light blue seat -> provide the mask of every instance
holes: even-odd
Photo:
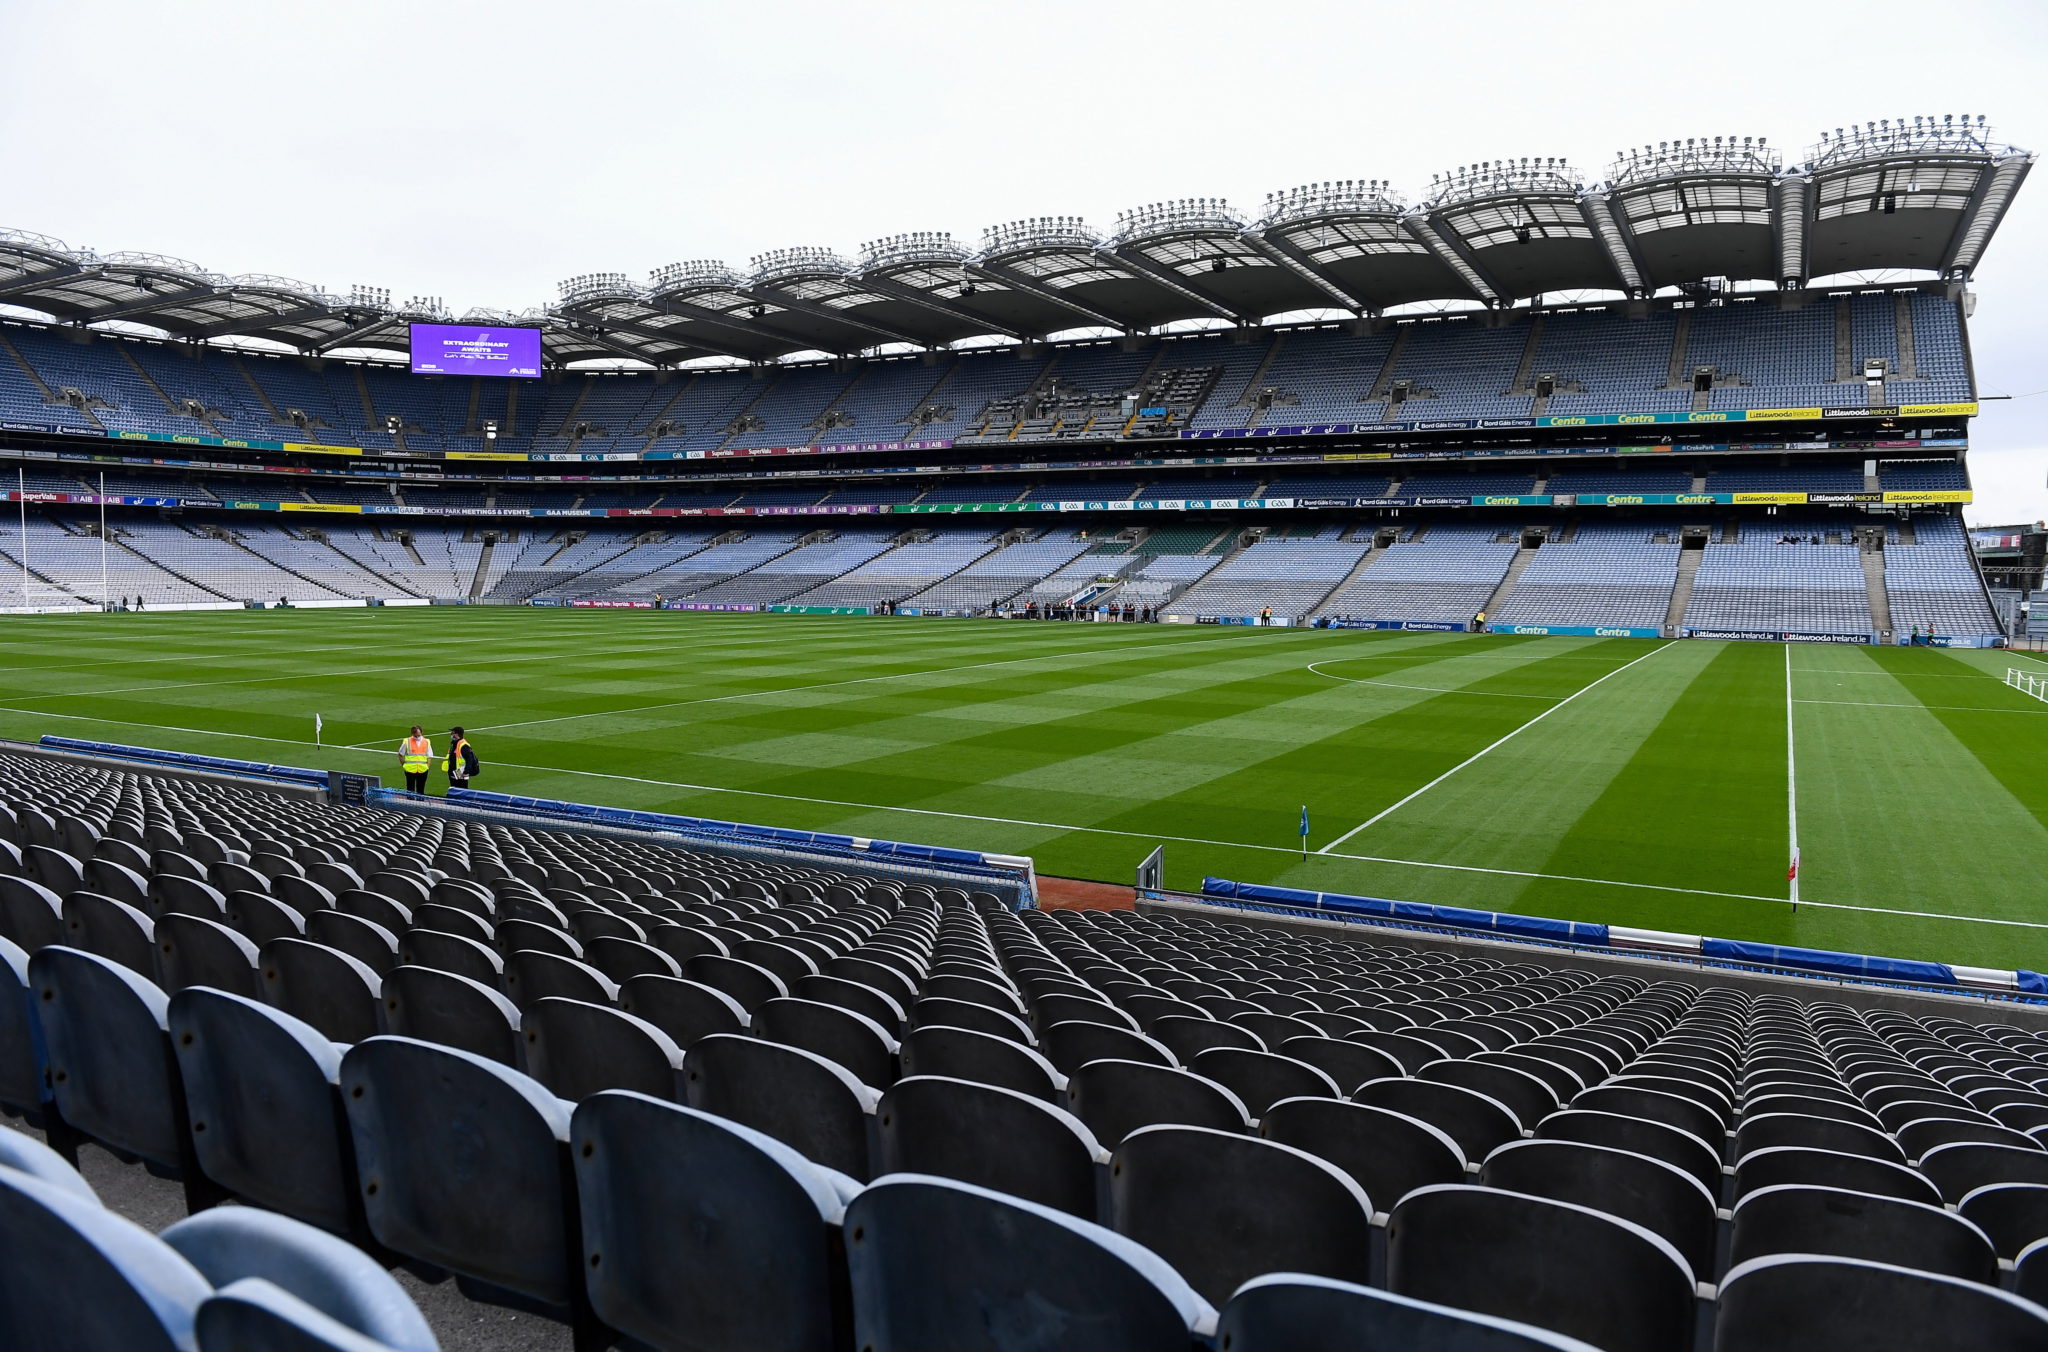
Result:
[[[40,1025],[36,1017],[29,973],[30,955],[14,941],[0,937],[0,1107],[40,1118],[49,1099],[44,1070],[46,1057]]]
[[[98,1196],[78,1171],[56,1151],[24,1132],[0,1127],[0,1168],[11,1169],[32,1176],[98,1205]]]
[[[184,1083],[194,1154],[207,1177],[241,1199],[339,1234],[362,1237],[351,1146],[343,1129],[338,1094],[341,1054],[337,1047],[304,1022],[248,997],[205,988],[190,988],[171,997],[167,1013],[172,1043]]]
[[[684,1068],[686,1102],[693,1107],[747,1125],[785,1143],[815,1163],[861,1179],[869,1177],[869,1126],[879,1095],[838,1064],[807,1050],[732,1034],[713,1034],[698,1041],[686,1054]]]
[[[588,1292],[593,1311],[606,1325],[654,1348],[709,1352],[793,1352],[846,1345],[848,1331],[838,1238],[844,1205],[859,1184],[808,1162],[788,1146],[748,1127],[631,1091],[607,1091],[588,1097],[575,1111],[572,1128]]]
[[[191,1263],[138,1226],[63,1187],[7,1168],[0,1171],[0,1290],[0,1345],[12,1352],[77,1352],[101,1348],[132,1352],[167,1352],[192,1348],[193,1315],[212,1287]]]
[[[195,1333],[199,1352],[358,1352],[393,1352],[387,1343],[364,1335],[268,1281],[253,1276],[228,1284],[202,1303],[195,1318]]]
[[[165,1229],[159,1238],[193,1265],[209,1283],[219,1288],[251,1278],[268,1282],[327,1317],[395,1352],[438,1352],[438,1343],[422,1315],[396,1280],[357,1246],[285,1217],[248,1207],[220,1207],[192,1216]]]
[[[904,1078],[882,1095],[877,1110],[877,1172],[930,1174],[970,1182],[1093,1221],[1100,1214],[1101,1172],[1110,1158],[1084,1123],[1062,1108],[1007,1088],[938,1076],[916,1076]]]
[[[1217,1340],[1233,1352],[1347,1352],[1358,1348],[1428,1349],[1432,1352],[1595,1352],[1588,1344],[1546,1330],[1330,1279],[1295,1273],[1276,1273],[1245,1282],[1220,1311]]]
[[[574,1102],[606,1089],[628,1089],[673,1101],[679,1100],[684,1053],[667,1035],[653,1025],[614,1007],[551,996],[532,1001],[520,1016],[526,1071],[557,1097]]]
[[[880,1349],[946,1348],[951,1352],[993,1352],[1043,1344],[1067,1352],[1182,1352],[1214,1327],[1215,1313],[1159,1256],[1101,1226],[973,1185],[916,1174],[893,1174],[880,1179],[851,1201],[844,1222],[854,1310],[855,1345]]]

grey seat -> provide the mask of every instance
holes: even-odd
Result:
[[[1934,1147],[1919,1159],[1918,1169],[1938,1187],[1944,1201],[1954,1204],[1975,1189],[1992,1183],[2019,1182],[2048,1184],[2048,1152],[2034,1145],[2026,1148],[1983,1142],[1958,1142]]]
[[[636,975],[659,975],[675,978],[681,978],[681,965],[671,956],[644,942],[623,937],[599,936],[586,943],[584,960],[616,984],[622,985]]]
[[[1414,1075],[1426,1066],[1446,1056],[1441,1049],[1421,1039],[1405,1033],[1373,1030],[1346,1034],[1346,1039],[1381,1050],[1399,1062],[1405,1074]]]
[[[548,952],[582,961],[585,957],[583,944],[567,931],[550,925],[522,919],[511,919],[500,922],[494,931],[493,940],[502,953],[524,950]],[[472,939],[477,936],[464,934]]]
[[[401,936],[398,955],[400,965],[426,967],[460,976],[500,992],[505,989],[504,959],[490,947],[472,938],[432,930],[412,929]]]
[[[1430,1303],[1351,1283],[1290,1273],[1255,1278],[1239,1288],[1219,1314],[1218,1344],[1235,1352],[1346,1352],[1357,1348],[1420,1349],[1447,1352],[1597,1352],[1583,1342],[1528,1325]]]
[[[207,1177],[240,1199],[350,1238],[363,1239],[351,1146],[343,1130],[338,1088],[341,1056],[332,1042],[306,1023],[247,997],[196,987],[179,992],[168,1002],[168,1027],[183,1082],[194,1156]]]
[[[802,1049],[730,1034],[712,1034],[701,1039],[684,1054],[685,1101],[692,1107],[741,1123],[783,1142],[814,1162],[861,1180],[869,1177],[869,1118],[880,1096],[838,1064]]]
[[[1990,1238],[1966,1218],[1927,1203],[1819,1187],[1780,1185],[1749,1192],[1734,1208],[1729,1263],[1733,1266],[1763,1255],[1795,1253],[1851,1258],[1897,1265],[1997,1286],[1998,1256]]]
[[[339,951],[304,939],[282,938],[265,945],[260,952],[260,986],[266,1002],[306,1022],[332,1041],[353,1043],[375,1035],[379,1030],[380,979],[370,967]]]
[[[407,965],[396,968],[381,983],[383,1030],[394,1035],[454,1047],[512,1068],[520,1065],[519,1010],[494,987],[435,967]]]
[[[56,945],[31,955],[27,968],[47,1056],[51,1096],[66,1124],[88,1138],[186,1179],[188,1201],[204,1199],[185,1126],[181,1084],[177,1078],[166,1031],[168,998],[154,984],[105,958]]]
[[[49,1101],[49,1086],[46,1079],[43,1035],[35,1012],[37,1001],[29,974],[29,955],[12,941],[0,937],[0,1108],[29,1115],[37,1125],[45,1122],[44,1108]]]
[[[1138,1022],[1133,1016],[1106,1000],[1098,997],[1063,993],[1041,995],[1034,1003],[1028,1021],[1043,1035],[1044,1030],[1059,1022],[1076,1021],[1100,1023],[1132,1031],[1141,1031]]]
[[[623,1091],[606,1091],[584,1100],[571,1120],[587,1283],[592,1310],[604,1323],[650,1348],[719,1352],[847,1346],[849,1312],[840,1293],[840,1223],[845,1203],[839,1179],[761,1132],[691,1109]]]
[[[1023,1019],[1004,1010],[973,1002],[933,997],[917,999],[909,1008],[910,1027],[946,1026],[963,1028],[1009,1039],[1025,1046],[1038,1047],[1038,1040]]]
[[[1222,1300],[1246,1280],[1276,1270],[1363,1281],[1370,1275],[1373,1212],[1367,1196],[1349,1176],[1305,1151],[1255,1137],[1194,1127],[1162,1126],[1141,1129],[1126,1137],[1114,1153],[1110,1185],[1113,1228],[1164,1257],[1206,1299]]]
[[[751,1023],[748,1013],[730,995],[695,981],[658,975],[640,975],[620,984],[618,1007],[658,1028],[686,1052],[703,1038],[715,1033],[744,1033]]]
[[[158,871],[151,879],[150,905],[146,909],[159,919],[168,914],[185,914],[218,921],[225,921],[228,899],[223,891],[200,878]]]
[[[31,954],[46,946],[66,943],[61,897],[44,885],[29,878],[10,875],[0,875],[0,938],[5,938]]]
[[[1725,1139],[1726,1130],[1722,1117],[1693,1100],[1654,1089],[1602,1085],[1587,1090],[1573,1098],[1570,1106],[1576,1109],[1609,1112],[1663,1123],[1677,1127],[1712,1145],[1717,1145]]]
[[[819,974],[801,978],[791,990],[794,996],[848,1009],[866,1016],[882,1027],[893,1037],[900,1037],[907,1018],[904,1006],[889,994],[874,987],[829,974]]]
[[[683,964],[683,976],[724,992],[751,1014],[768,1000],[786,996],[789,990],[780,977],[760,966],[737,958],[706,954],[691,959]]]
[[[1416,1074],[1419,1079],[1453,1085],[1482,1094],[1508,1109],[1520,1125],[1526,1128],[1559,1109],[1559,1098],[1545,1081],[1519,1068],[1472,1060],[1446,1060],[1433,1063]]]
[[[1403,1195],[1425,1186],[1464,1180],[1467,1160],[1456,1141],[1438,1127],[1396,1111],[1343,1100],[1304,1098],[1279,1102],[1259,1122],[1261,1137],[1298,1148],[1333,1164],[1361,1187],[1380,1215],[1389,1210]]]
[[[277,939],[303,937],[304,919],[300,912],[262,892],[246,889],[238,889],[227,892],[227,923],[260,947]]]
[[[1862,1155],[1901,1165],[1908,1162],[1898,1143],[1880,1130],[1857,1123],[1799,1113],[1776,1112],[1752,1116],[1746,1113],[1735,1132],[1735,1155],[1738,1159],[1752,1151],[1777,1146],[1793,1146]]]
[[[112,960],[146,978],[154,981],[156,969],[152,923],[148,915],[133,905],[89,891],[76,891],[67,896],[62,905],[65,945]]]
[[[1098,1169],[1110,1158],[1082,1122],[1063,1109],[1030,1096],[995,1086],[934,1076],[914,1076],[899,1081],[882,1096],[876,1109],[877,1143],[876,1172],[927,1174],[982,1186],[1090,1220],[1098,1214]]]
[[[1065,1107],[1069,1080],[1037,1051],[1007,1039],[966,1029],[933,1024],[907,1033],[900,1046],[902,1073],[907,1076],[934,1075],[1003,1087]]]
[[[1819,1347],[1855,1348],[1860,1352],[1919,1352],[1938,1347],[2036,1350],[2048,1348],[2048,1310],[1992,1287],[1950,1277],[1849,1258],[1782,1255],[1751,1259],[1728,1271],[1719,1288],[1715,1352],[1800,1352]]]
[[[306,914],[306,939],[343,952],[370,968],[380,979],[399,964],[397,936],[379,923],[332,909],[311,911]]]
[[[875,1088],[885,1088],[897,1078],[898,1043],[882,1027],[865,1016],[840,1007],[792,997],[769,1000],[754,1013],[751,1027],[755,1036],[813,1051],[847,1068],[861,1082]]]
[[[520,1026],[525,1071],[557,1097],[574,1103],[606,1089],[626,1089],[669,1101],[678,1101],[684,1052],[654,1025],[613,1007],[557,997],[545,997],[523,1010]]]
[[[1335,1082],[1338,1096],[1344,1096],[1370,1080],[1399,1076],[1404,1073],[1399,1062],[1385,1052],[1346,1039],[1317,1036],[1296,1036],[1282,1041],[1273,1049],[1277,1054],[1315,1067]]]
[[[1735,1196],[1739,1198],[1762,1187],[1785,1184],[1827,1187],[1940,1205],[1944,1198],[1927,1176],[1908,1168],[1865,1156],[1797,1147],[1771,1147],[1747,1154],[1737,1162],[1735,1170]]]
[[[844,1224],[854,1312],[854,1346],[877,1349],[946,1349],[950,1352],[1011,1352],[1052,1336],[1062,1352],[1185,1352],[1212,1323],[1215,1313],[1161,1257],[1113,1232],[1049,1208],[960,1182],[913,1175],[890,1175],[862,1191],[848,1206]]]
[[[1690,1346],[1695,1316],[1695,1282],[1682,1258],[1667,1242],[1635,1224],[1578,1205],[1463,1185],[1424,1187],[1399,1201],[1388,1220],[1388,1289],[1395,1293],[1528,1324],[1578,1338],[1606,1352],[1669,1352]]]
[[[343,1058],[342,1086],[370,1231],[387,1249],[464,1277],[466,1294],[505,1303],[507,1296],[539,1305],[583,1328],[592,1324],[583,1305],[582,1261],[573,1244],[568,1151],[570,1107],[527,1077],[471,1053],[400,1037],[380,1036],[353,1046]]]
[[[1169,1014],[1154,1020],[1144,1031],[1172,1051],[1179,1064],[1186,1066],[1197,1054],[1214,1047],[1233,1047],[1264,1051],[1265,1045],[1254,1032],[1231,1023],[1204,1016]]]
[[[1337,1098],[1341,1091],[1329,1075],[1303,1062],[1270,1053],[1233,1048],[1214,1048],[1196,1055],[1188,1070],[1222,1085],[1236,1097],[1255,1121],[1274,1103],[1286,1098],[1309,1097]]]
[[[1572,1139],[1619,1148],[1665,1160],[1687,1170],[1712,1189],[1718,1187],[1725,1138],[1717,1138],[1711,1143],[1684,1129],[1651,1119],[1631,1117],[1615,1112],[1586,1109],[1571,1105],[1549,1115],[1533,1127],[1533,1134],[1551,1139]]]
[[[1498,1146],[1521,1136],[1521,1125],[1512,1112],[1496,1100],[1474,1090],[1428,1080],[1399,1078],[1369,1082],[1352,1093],[1354,1101],[1399,1112],[1437,1126],[1456,1141],[1467,1159],[1476,1161]]]
[[[1128,1028],[1090,1021],[1070,1020],[1043,1027],[1039,1034],[1039,1048],[1050,1062],[1063,1073],[1071,1075],[1087,1062],[1104,1059],[1148,1061],[1164,1066],[1176,1064],[1173,1053],[1154,1039]]]
[[[1154,1125],[1187,1125],[1237,1133],[1250,1131],[1249,1113],[1243,1101],[1225,1085],[1190,1072],[1146,1062],[1104,1060],[1087,1063],[1067,1078],[1065,1105],[1089,1127],[1099,1141],[1112,1149],[1133,1131]]]
[[[31,1175],[98,1207],[100,1199],[76,1168],[54,1149],[28,1133],[11,1130],[0,1130],[0,1167]]]
[[[505,961],[505,983],[507,996],[524,1012],[543,998],[562,998],[607,1005],[615,1002],[618,986],[593,967],[579,961],[551,953],[521,950],[508,954]]]
[[[260,997],[258,948],[244,936],[217,921],[174,911],[157,916],[154,927],[158,985],[171,994],[186,987],[206,986],[253,998]]]
[[[1695,1281],[1710,1280],[1714,1269],[1718,1217],[1715,1196],[1684,1171],[1662,1161],[1608,1147],[1561,1141],[1525,1140],[1506,1143],[1487,1156],[1479,1173],[1479,1183],[1513,1192],[1577,1204],[1633,1222],[1667,1241],[1683,1257]]]
[[[2048,1238],[2048,1185],[2036,1183],[1995,1183],[1982,1186],[1965,1195],[1958,1205],[1958,1214],[1978,1226],[1992,1241],[2000,1258],[2012,1260],[2037,1239]]]

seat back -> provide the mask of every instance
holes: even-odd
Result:
[[[669,1101],[678,1101],[684,1052],[654,1025],[610,1006],[548,996],[530,1005],[523,1013],[520,1026],[526,1072],[557,1097],[574,1103],[606,1089],[627,1089]]]
[[[829,1175],[769,1136],[689,1108],[620,1090],[595,1094],[577,1107],[572,1127],[588,1289],[592,1306],[603,1323],[651,1346],[669,1346],[686,1329],[689,1347],[711,1352],[844,1346],[849,1319],[838,1237],[844,1202]]]
[[[552,1306],[568,1306],[580,1275],[567,1212],[569,1107],[531,1079],[479,1056],[406,1038],[379,1036],[353,1046],[342,1060],[342,1085],[370,1230],[380,1243],[397,1252]]]
[[[1968,1219],[1926,1203],[1823,1187],[1780,1185],[1754,1190],[1743,1197],[1733,1211],[1729,1261],[1731,1267],[1764,1255],[1794,1253],[1850,1258],[1886,1263],[1997,1285],[1998,1256],[1990,1238]]]
[[[933,1025],[915,1030],[905,1036],[899,1050],[903,1075],[932,1075],[1000,1086],[1061,1106],[1069,1082],[1038,1052],[1013,1041],[972,1030]]]
[[[746,1010],[728,994],[695,981],[655,974],[635,976],[621,984],[618,999],[620,1008],[662,1030],[673,1041],[686,1052],[699,1041],[714,1033],[738,1034],[747,1031],[751,1020]]]
[[[368,965],[336,949],[303,939],[282,937],[261,947],[260,976],[264,1000],[310,1025],[332,1041],[354,1043],[378,1033],[380,978]]]
[[[713,1034],[700,1039],[684,1056],[684,1093],[688,1105],[751,1127],[787,1144],[809,1160],[861,1180],[869,1177],[869,1119],[879,1096],[836,1063],[802,1049],[731,1034]]]
[[[1528,1325],[1438,1305],[1346,1282],[1289,1273],[1258,1277],[1241,1286],[1219,1314],[1218,1343],[1234,1352],[1332,1352],[1345,1348],[1425,1348],[1456,1352],[1596,1352],[1583,1342]]]
[[[52,1096],[65,1122],[92,1139],[173,1170],[183,1167],[185,1131],[180,1090],[165,1029],[168,1002],[160,988],[122,965],[77,950],[57,946],[40,950],[28,959],[36,1013],[46,1042]]]
[[[1140,1129],[1124,1139],[1114,1154],[1110,1185],[1113,1228],[1164,1257],[1206,1300],[1223,1300],[1247,1279],[1275,1271],[1301,1272],[1359,1282],[1368,1280],[1372,1247],[1371,1202],[1350,1176],[1306,1152],[1263,1139],[1202,1128],[1161,1126]]]
[[[1251,1130],[1245,1103],[1224,1085],[1190,1072],[1145,1062],[1100,1059],[1086,1064],[1068,1077],[1065,1106],[1082,1120],[1102,1145],[1112,1148],[1139,1128],[1158,1125],[1187,1125],[1238,1133]]]
[[[246,997],[206,988],[190,988],[171,997],[167,1015],[172,1044],[184,1083],[194,1153],[205,1175],[240,1198],[341,1235],[357,1229],[352,1151],[338,1110],[337,1085],[341,1058],[333,1043],[304,1022]]]
[[[904,1078],[882,1095],[876,1111],[878,1153],[875,1172],[928,1174],[976,1184],[1091,1220],[1098,1215],[1098,1170],[1109,1158],[1085,1126],[1065,1110],[1024,1094],[995,1086],[935,1076]]]
[[[1934,1348],[2048,1348],[2048,1309],[1994,1287],[1936,1274],[1849,1258],[1782,1255],[1754,1258],[1729,1270],[1719,1287],[1716,1352],[1803,1352],[1821,1346],[1849,1347],[1864,1352],[1906,1352]]]
[[[211,1289],[205,1277],[188,1262],[138,1226],[67,1189],[27,1174],[0,1168],[0,1277],[0,1345],[23,1352],[67,1352],[71,1349],[119,1349],[123,1352],[168,1352],[191,1347],[194,1314]]]
[[[856,1347],[956,1349],[960,1352],[995,1352],[1024,1345],[1055,1329],[1060,1352],[1184,1352],[1213,1321],[1214,1312],[1161,1257],[1114,1233],[1065,1213],[965,1183],[916,1175],[890,1175],[864,1190],[848,1205],[845,1225]]]

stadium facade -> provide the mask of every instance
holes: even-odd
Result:
[[[995,226],[974,250],[939,232],[891,235],[848,259],[824,249],[779,249],[738,270],[716,261],[575,277],[541,310],[464,313],[359,287],[346,297],[271,276],[223,276],[157,254],[95,254],[17,231],[1,235],[0,465],[22,506],[0,540],[0,604],[18,607],[442,601],[977,613],[1058,602],[1147,605],[1170,617],[1444,627],[1486,613],[1511,629],[1991,642],[2002,632],[1960,522],[1974,394],[1967,321],[1971,278],[2034,157],[1995,142],[1981,121],[1946,115],[1828,133],[1792,167],[1761,140],[1712,136],[1622,154],[1596,183],[1560,159],[1493,161],[1440,176],[1414,205],[1385,183],[1355,179],[1274,193],[1254,220],[1211,198],[1126,211],[1106,235],[1069,216]],[[538,381],[415,374],[391,363],[418,322],[539,328],[547,371]]]

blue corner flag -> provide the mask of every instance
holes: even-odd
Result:
[[[1306,843],[1310,833],[1310,821],[1308,809],[1303,804],[1301,811],[1299,834],[1302,842],[1302,848],[1304,859],[1307,855]]]

